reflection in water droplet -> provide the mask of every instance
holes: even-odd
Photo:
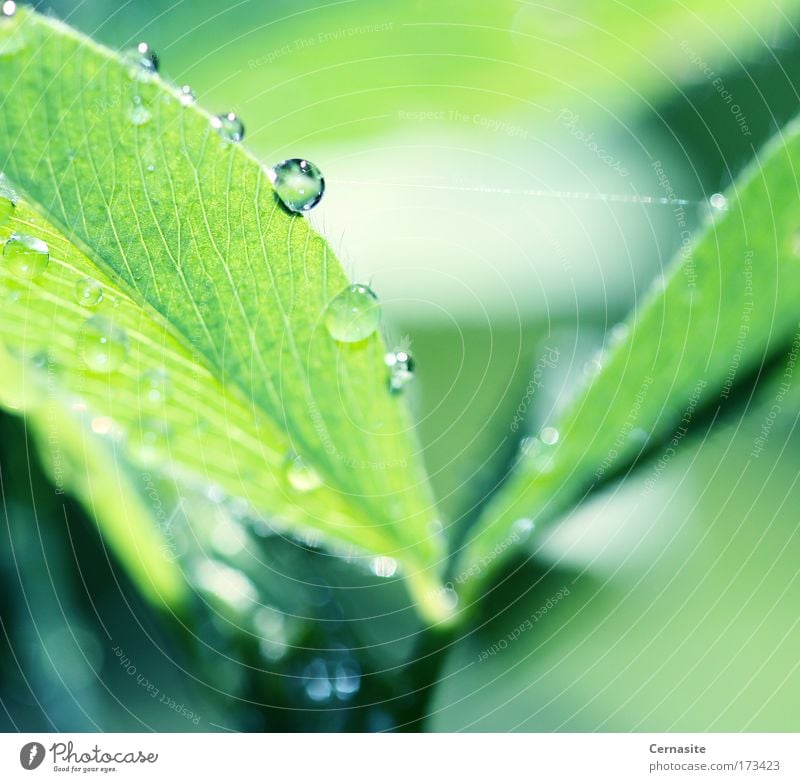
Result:
[[[194,104],[196,100],[196,96],[192,88],[188,85],[184,85],[178,89],[178,96],[179,102],[185,106],[188,106]]]
[[[384,360],[390,371],[389,387],[391,392],[398,393],[413,379],[415,370],[415,364],[414,360],[408,351],[402,350],[397,350],[386,354]]]
[[[119,368],[126,359],[128,351],[127,336],[124,330],[105,317],[98,315],[87,320],[81,330],[79,338],[79,345],[82,357],[87,367],[93,371],[101,373],[112,372]]]
[[[328,306],[325,321],[327,330],[335,340],[348,343],[359,342],[371,336],[379,327],[381,315],[380,305],[376,295],[368,286],[361,284],[352,284],[346,288],[332,300]]]
[[[244,125],[234,112],[228,112],[230,113],[218,115],[211,118],[211,126],[226,140],[232,142],[239,142],[243,140],[244,136]]]
[[[75,288],[75,296],[78,303],[85,307],[95,307],[103,300],[103,289],[99,282],[91,278],[86,277],[77,281]]]
[[[322,484],[322,480],[318,473],[310,466],[305,463],[299,455],[291,454],[287,458],[285,470],[287,479],[290,485],[297,491],[305,492],[313,490],[317,488]]]
[[[47,269],[49,262],[49,249],[47,244],[38,238],[25,234],[13,233],[6,243],[3,254],[4,261],[10,270],[18,276],[29,279],[33,279],[39,276]]]
[[[299,212],[308,211],[318,204],[324,194],[325,186],[325,181],[319,168],[309,161],[295,158],[282,161],[273,167],[269,174],[277,195],[286,208],[293,212]]]
[[[539,438],[546,445],[553,445],[557,443],[560,437],[558,430],[552,427],[545,427],[540,431]]]
[[[141,126],[149,122],[152,116],[151,112],[144,104],[141,97],[135,94],[132,98],[128,113],[128,116],[131,122],[136,126]]]
[[[395,559],[385,556],[380,556],[372,559],[370,563],[370,570],[377,576],[383,578],[389,578],[395,575],[397,568],[397,563]]]

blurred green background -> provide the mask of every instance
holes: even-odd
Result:
[[[160,55],[165,77],[191,87],[209,111],[237,111],[246,125],[246,143],[267,163],[304,156],[321,166],[329,189],[314,219],[354,278],[370,281],[386,307],[389,342],[411,347],[419,370],[409,396],[426,462],[455,548],[515,452],[522,434],[510,425],[542,352],[556,347],[560,355],[526,413],[530,428],[551,420],[577,386],[615,323],[632,310],[681,245],[672,209],[641,198],[667,196],[652,163],[660,160],[677,197],[688,199],[691,226],[703,223],[706,197],[729,184],[761,144],[797,112],[800,51],[796,2],[665,2],[438,2],[383,0],[335,2],[71,1],[36,4],[113,48],[147,40]],[[164,615],[143,601],[78,505],[54,492],[21,420],[3,415],[0,457],[6,541],[0,553],[3,730],[512,730],[799,730],[800,718],[791,707],[800,692],[795,482],[800,460],[791,422],[781,421],[755,471],[741,467],[764,416],[743,406],[740,416],[687,446],[648,494],[635,477],[607,490],[534,547],[485,599],[475,627],[445,640],[422,632],[399,581],[378,581],[313,546],[271,537],[254,541],[258,558],[236,559],[235,528],[219,546],[231,568],[197,573],[195,598],[181,616]],[[181,539],[214,516],[213,502],[182,498],[178,487],[162,482],[156,487]],[[570,595],[501,654],[483,655],[566,587]],[[245,619],[227,597],[230,585],[257,591],[267,608]]]

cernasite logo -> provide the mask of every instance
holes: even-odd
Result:
[[[45,754],[45,748],[40,742],[29,742],[23,746],[20,752],[20,762],[23,768],[27,770],[32,770],[37,768],[43,762]]]

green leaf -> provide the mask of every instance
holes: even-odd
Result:
[[[563,417],[521,456],[512,476],[487,507],[466,548],[457,571],[475,574],[471,591],[493,572],[495,565],[513,548],[515,521],[528,517],[538,525],[555,518],[608,478],[626,472],[645,450],[653,454],[657,465],[666,465],[680,449],[688,428],[700,409],[713,415],[723,410],[734,387],[790,342],[797,330],[800,275],[797,238],[800,227],[800,202],[797,177],[800,158],[800,124],[793,123],[763,151],[728,195],[728,209],[714,220],[694,243],[687,242],[662,288],[657,285],[630,320],[626,335],[604,356],[602,370],[574,400]],[[680,230],[685,206],[676,205],[673,212]]]
[[[539,550],[537,562],[520,568],[493,600],[506,610],[454,646],[431,709],[431,729],[447,731],[783,731],[800,729],[800,716],[794,706],[800,693],[800,674],[796,649],[800,642],[797,514],[798,486],[798,416],[800,391],[793,391],[793,409],[788,402],[757,458],[751,453],[775,400],[772,392],[730,424],[679,452],[661,476],[657,491],[648,491],[649,470],[631,475],[559,526]],[[778,372],[796,372],[797,350]]]
[[[440,618],[445,606],[435,598],[441,545],[432,502],[405,408],[388,393],[383,341],[378,333],[358,344],[338,344],[327,332],[323,319],[328,302],[349,283],[328,247],[303,218],[286,212],[274,196],[267,170],[243,148],[220,137],[201,108],[183,105],[173,88],[58,22],[21,9],[0,27],[0,42],[14,39],[19,46],[0,62],[3,111],[0,157],[6,173],[40,217],[18,208],[14,227],[49,242],[53,261],[43,277],[21,284],[20,307],[3,315],[3,341],[25,353],[39,340],[53,347],[63,396],[79,395],[94,415],[109,416],[132,459],[143,436],[167,439],[172,469],[195,481],[211,481],[296,528],[321,530],[329,541],[400,560],[423,613]],[[87,275],[109,292],[97,310],[101,328],[125,331],[128,355],[117,371],[97,376],[82,360],[87,314],[74,298],[74,284]],[[157,371],[167,374],[172,388],[156,417],[160,433],[143,422],[141,390]],[[300,492],[287,477],[287,461],[294,453],[321,477],[322,486]]]

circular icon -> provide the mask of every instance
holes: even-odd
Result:
[[[23,768],[27,770],[31,770],[35,769],[43,762],[45,754],[45,748],[40,742],[29,742],[23,746],[20,752],[20,762]]]

